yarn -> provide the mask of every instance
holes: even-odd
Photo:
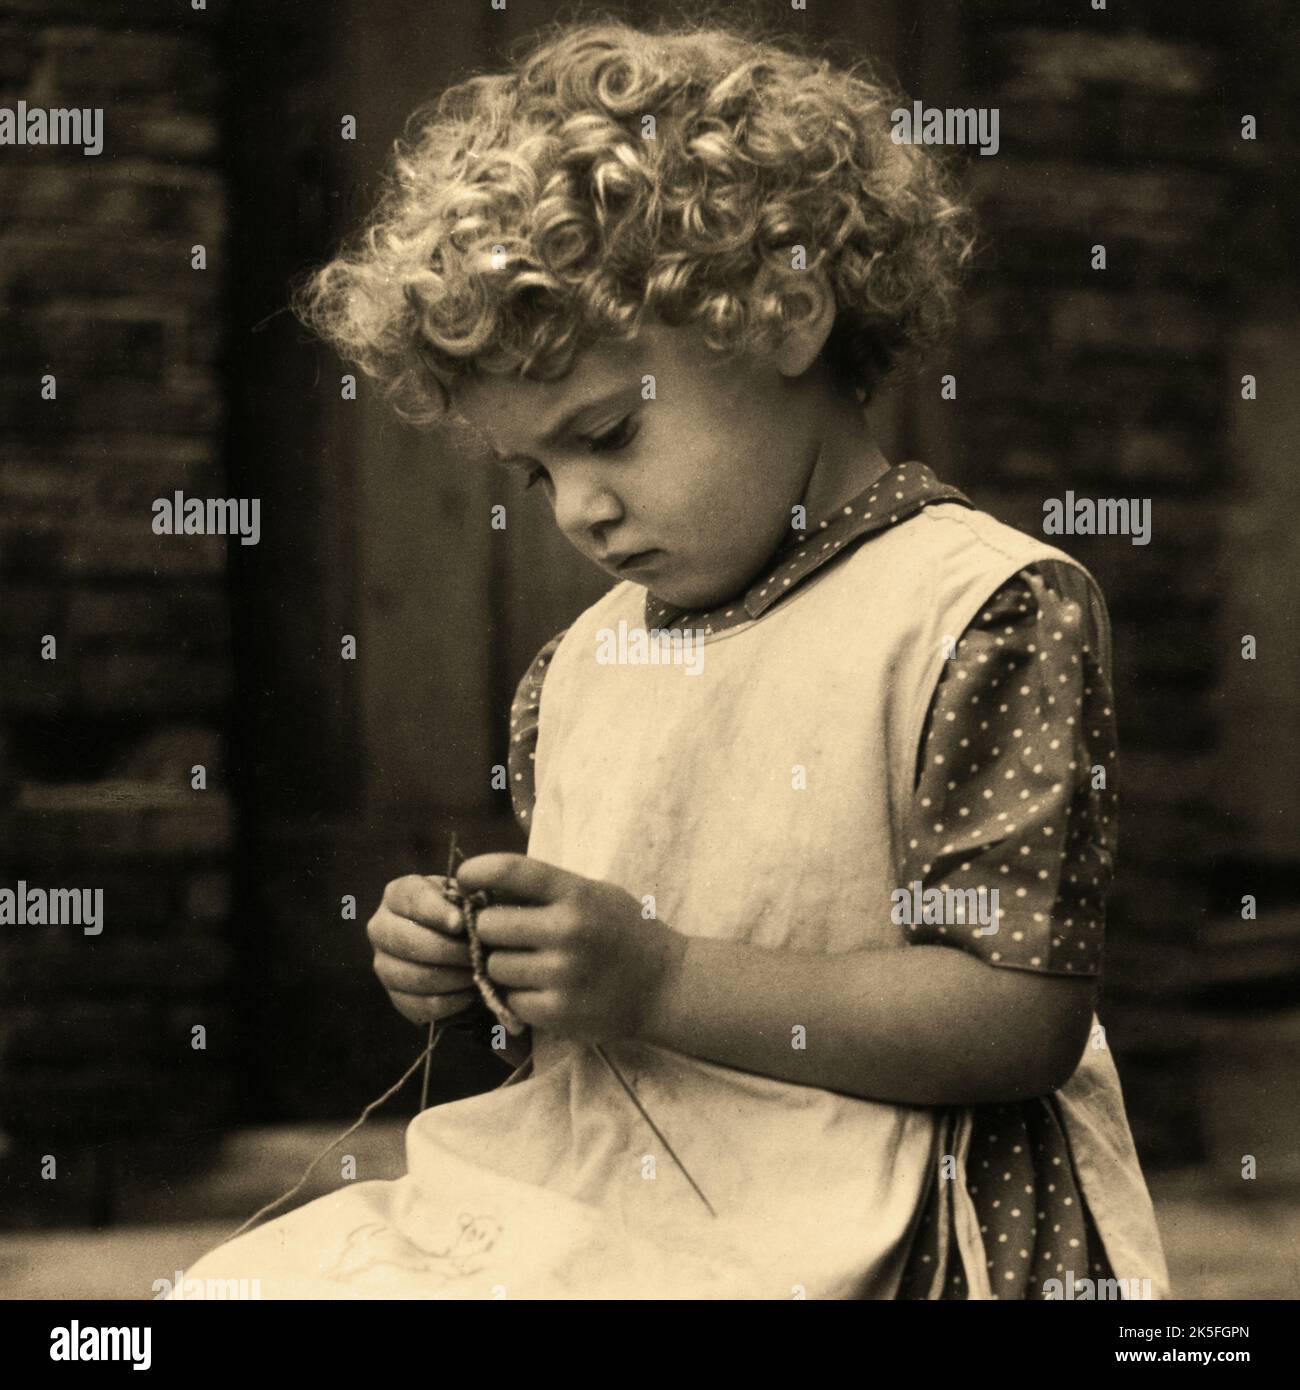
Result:
[[[380,1096],[365,1107],[357,1120],[314,1158],[296,1184],[286,1192],[261,1208],[220,1243],[225,1244],[242,1234],[264,1217],[288,1201],[301,1190],[316,1167],[331,1152],[361,1127],[373,1111],[397,1093],[421,1063],[426,1061],[441,1038],[441,1031],[436,1031],[431,1036],[430,1042],[397,1082]]]
[[[469,948],[474,982],[484,1002],[511,1036],[521,1036],[527,1027],[501,999],[487,973],[486,954],[477,929],[477,914],[489,901],[487,893],[481,890],[472,894],[463,894],[450,873],[441,892],[447,901],[460,909],[462,926],[465,932]]]

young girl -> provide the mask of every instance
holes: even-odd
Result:
[[[891,140],[892,95],[869,79],[725,28],[641,31],[608,22],[558,30],[507,75],[476,77],[450,90],[399,148],[395,178],[364,239],[317,274],[301,302],[303,315],[386,387],[407,419],[458,422],[544,491],[564,536],[617,583],[541,653],[520,687],[512,720],[511,786],[530,852],[468,859],[455,887],[488,897],[476,920],[493,987],[528,1030],[511,1085],[421,1113],[408,1128],[406,1178],[350,1185],[206,1255],[191,1276],[260,1278],[264,1297],[1164,1297],[1165,1263],[1094,1000],[1117,827],[1106,609],[1091,575],[1062,552],[994,520],[918,462],[890,465],[871,439],[862,411],[889,368],[943,330],[972,238],[931,152]],[[479,1018],[462,916],[433,876],[393,881],[368,928],[379,977],[409,1019]]]

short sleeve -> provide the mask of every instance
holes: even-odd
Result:
[[[1109,677],[1110,634],[1104,601],[1088,572],[1063,562],[1043,562],[1023,570],[991,596],[959,640],[936,686],[918,750],[913,829],[906,848],[903,883],[944,890],[982,890],[982,897],[951,897],[953,904],[982,903],[979,920],[936,911],[943,921],[911,923],[910,938],[916,944],[947,944],[971,951],[991,964],[1058,974],[1093,975],[1099,973],[1104,933],[1104,905],[1112,874],[1117,835],[1115,723]]]
[[[543,683],[552,658],[567,628],[550,639],[539,652],[518,685],[511,709],[507,772],[513,808],[517,823],[526,834],[530,829],[535,796],[534,763]]]

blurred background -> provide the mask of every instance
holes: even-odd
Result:
[[[141,1296],[294,1181],[309,1158],[407,1067],[424,1042],[374,981],[363,927],[390,877],[442,870],[452,829],[466,853],[525,847],[491,769],[505,760],[508,700],[535,651],[606,585],[555,533],[542,498],[389,414],[365,379],[343,400],[343,365],[285,311],[290,278],[327,255],[372,207],[384,162],[407,114],[450,82],[492,66],[557,8],[528,0],[345,0],[187,6],[168,0],[0,0],[0,105],[104,107],[105,150],[0,147],[0,882],[102,886],[108,928],[94,939],[64,928],[6,927],[0,939],[0,1276],[10,1296]],[[921,459],[1001,519],[1037,533],[1046,496],[1150,497],[1153,540],[1055,538],[1095,572],[1111,604],[1121,745],[1121,840],[1101,1008],[1181,1295],[1293,1296],[1300,1270],[1300,640],[1297,223],[1300,109],[1293,83],[1300,15],[1286,0],[1126,0],[1107,9],[1019,0],[773,0],[748,7],[782,31],[809,34],[842,62],[870,55],[926,106],[998,107],[1001,150],[964,160],[984,237],[958,337],[872,408],[888,456]],[[261,544],[153,535],[150,504],[179,489],[188,496],[261,498]],[[402,1172],[401,1128],[419,1103],[415,1080],[349,1146],[363,1179]],[[483,1090],[505,1074],[498,1060],[450,1034],[434,1059],[436,1100]],[[664,6],[615,2],[606,11],[644,20]],[[957,400],[939,401],[939,376],[957,376]],[[509,505],[506,531],[486,525],[496,502]],[[39,398],[45,372],[58,375],[57,401]]]

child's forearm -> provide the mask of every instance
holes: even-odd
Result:
[[[1063,1084],[1077,1067],[1092,1017],[1094,981],[993,967],[956,948],[920,946],[832,955],[773,950],[727,941],[682,937],[665,985],[653,1001],[639,1036],[647,1042],[753,1072],[877,1100],[927,1105],[988,1103],[1045,1094]]]

